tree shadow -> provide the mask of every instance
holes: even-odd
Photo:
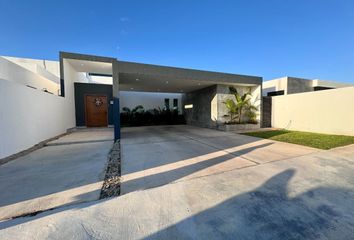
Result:
[[[324,187],[315,188],[301,194],[293,198],[289,197],[287,192],[289,181],[296,172],[290,169],[274,176],[257,189],[240,195],[235,196],[211,208],[192,216],[147,237],[144,239],[277,239],[281,240],[288,239],[353,239],[354,231],[354,206],[352,202],[354,192],[347,189]]]

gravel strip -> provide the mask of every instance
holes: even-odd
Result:
[[[101,191],[100,195],[100,199],[102,199],[110,197],[119,196],[120,194],[120,187],[121,165],[120,144],[120,140],[117,140],[114,144],[109,154],[105,177],[103,185]]]

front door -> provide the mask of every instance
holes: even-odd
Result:
[[[107,108],[107,96],[101,95],[86,95],[85,99],[86,117],[86,126],[89,127],[105,127],[108,125]]]

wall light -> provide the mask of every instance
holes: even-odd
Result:
[[[185,109],[189,109],[193,108],[193,104],[188,104],[184,106]]]

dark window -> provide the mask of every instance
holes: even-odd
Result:
[[[334,89],[330,87],[328,87],[316,86],[315,88],[314,86],[314,91],[318,91],[325,90]]]
[[[165,103],[165,107],[166,111],[168,109],[170,109],[170,103],[168,102],[170,102],[168,98],[165,98],[164,103]]]
[[[173,99],[173,109],[178,109],[178,99]]]
[[[282,91],[277,91],[269,92],[268,91],[267,96],[275,96],[284,95],[284,90],[280,90]]]

